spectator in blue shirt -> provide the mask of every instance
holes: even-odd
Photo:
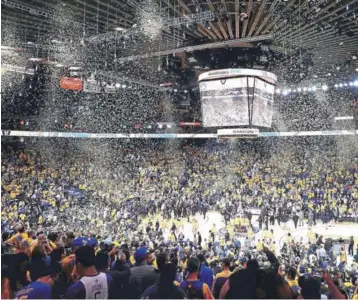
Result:
[[[201,264],[200,273],[199,277],[202,282],[207,284],[210,289],[212,288],[213,283],[214,279],[214,275],[212,269],[209,268],[206,264],[206,260],[204,255],[202,254],[200,254],[197,256],[200,261]]]
[[[32,282],[26,286],[16,293],[15,299],[52,299],[52,287],[58,279],[60,268],[59,264],[52,264],[51,266],[47,266],[45,262],[39,262],[36,267],[31,270],[30,275]]]

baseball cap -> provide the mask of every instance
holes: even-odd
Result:
[[[86,243],[85,239],[81,237],[77,238],[72,241],[72,247],[80,247],[85,245]]]
[[[88,239],[87,244],[88,245],[92,247],[97,247],[98,245],[98,240],[95,238],[90,238],[92,239]]]
[[[134,255],[135,260],[137,261],[135,262],[140,262],[146,259],[147,251],[147,247],[141,247],[137,249]]]

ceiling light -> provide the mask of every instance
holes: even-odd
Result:
[[[303,90],[304,92],[308,90],[307,89],[306,87],[303,87]]]
[[[184,90],[184,93],[188,93],[188,90]]]
[[[122,27],[116,27],[115,30],[118,31],[123,31],[126,29]]]
[[[121,84],[120,83],[116,83],[115,86],[117,88],[121,88]]]
[[[358,80],[355,80],[353,84],[355,85],[353,86],[358,86]]]
[[[285,96],[289,94],[287,93],[289,93],[287,89],[283,90],[282,94]]]
[[[290,93],[293,91],[290,89],[287,90],[289,94]]]
[[[128,86],[126,84],[122,84],[122,88],[124,89]]]
[[[312,90],[312,88],[310,86],[307,90],[309,91],[307,92],[311,92]]]
[[[174,89],[175,94],[177,92],[179,91],[176,89]]]
[[[349,82],[349,86],[353,86],[354,85],[353,82]]]
[[[50,41],[55,44],[60,44],[63,42],[55,39],[54,39]]]
[[[70,67],[69,70],[81,70],[81,67]]]
[[[349,85],[346,83],[344,83],[344,86],[347,87]]]
[[[34,43],[30,41],[28,42],[27,43],[27,44],[32,45]]]
[[[315,87],[314,85],[312,88],[312,91],[316,91],[317,89],[316,85]]]
[[[296,93],[297,92],[295,88],[293,91],[293,93]]]
[[[55,67],[61,68],[65,66],[61,64],[57,64],[56,63]]]
[[[327,76],[331,76],[331,73],[328,73]]]
[[[280,88],[278,88],[275,90],[276,94],[280,94],[281,92]]]
[[[29,61],[42,61],[45,59],[41,58],[30,58]]]
[[[301,92],[303,90],[300,88],[301,87],[297,88],[297,92]]]
[[[358,72],[358,68],[356,68],[355,71]]]
[[[334,87],[337,88],[338,88],[338,84],[334,84]]]
[[[132,25],[133,28],[136,28],[137,26],[136,22],[135,24]]]
[[[322,89],[323,91],[327,91],[328,90],[328,86],[324,84],[323,86],[322,84]]]
[[[341,89],[343,86],[343,84],[341,83],[338,85]]]
[[[357,60],[357,56],[355,55],[353,55],[352,58],[352,60]]]

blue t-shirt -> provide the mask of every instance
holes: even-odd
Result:
[[[51,286],[47,284],[40,282],[33,282],[28,285],[24,287],[19,291],[15,294],[15,299],[50,299],[52,298],[51,293]]]
[[[211,289],[213,284],[213,271],[208,267],[204,264],[201,265],[200,276],[200,281],[207,284],[209,287],[209,289]]]

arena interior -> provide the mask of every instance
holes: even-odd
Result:
[[[1,0],[1,299],[341,299],[358,299],[358,0]]]

